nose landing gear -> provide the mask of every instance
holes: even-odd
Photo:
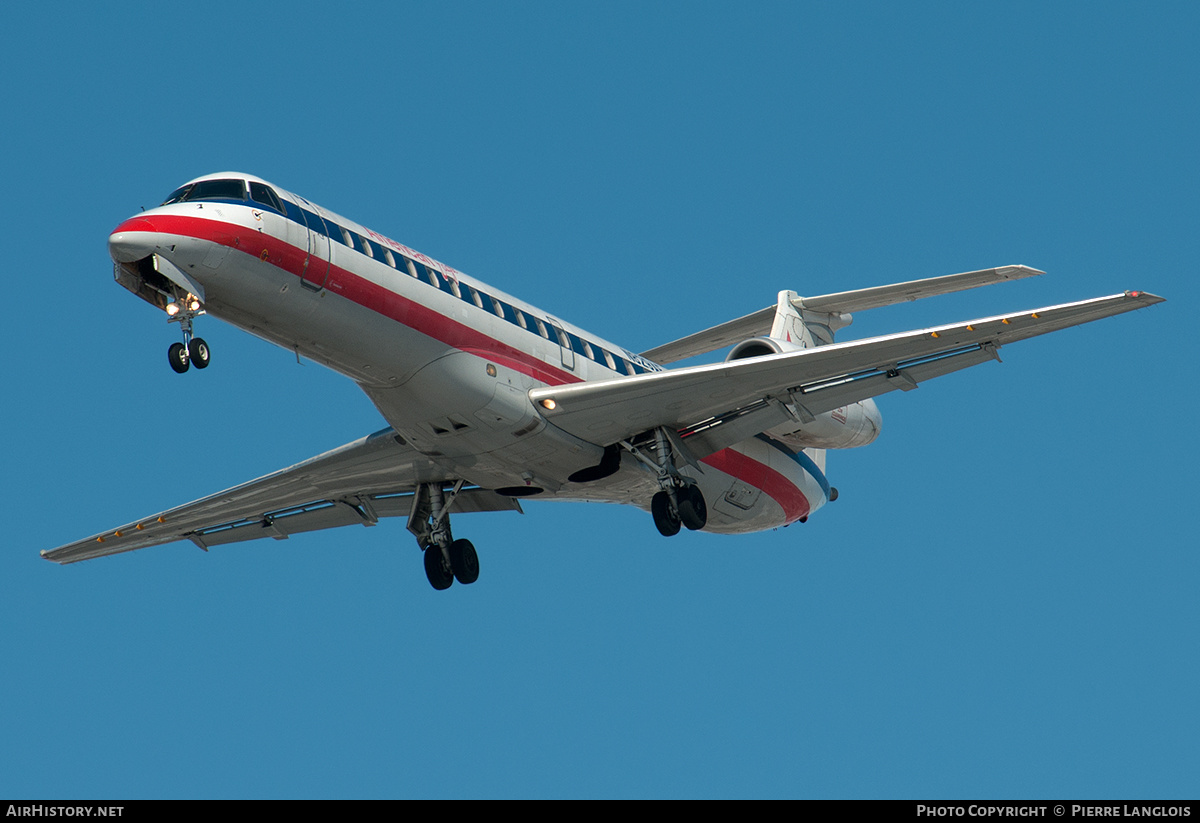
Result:
[[[210,361],[210,351],[205,339],[192,336],[192,325],[193,319],[205,313],[198,299],[189,294],[185,300],[169,303],[166,310],[170,316],[168,322],[180,322],[183,339],[182,343],[173,343],[168,350],[168,358],[171,368],[178,373],[185,373],[192,364],[198,369],[206,368]]]

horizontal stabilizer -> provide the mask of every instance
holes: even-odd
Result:
[[[992,284],[1044,274],[1042,271],[1021,265],[1011,265],[1001,267],[930,278],[812,297],[799,297],[797,308],[830,313],[846,313],[882,307],[908,301],[966,290]]]
[[[798,297],[794,304],[799,309],[829,313],[849,313],[978,287],[1043,274],[1040,270],[1020,265],[1000,267],[812,297]],[[644,352],[642,356],[654,362],[665,364],[719,349],[750,338],[769,334],[776,311],[776,305],[758,311],[687,336]]]

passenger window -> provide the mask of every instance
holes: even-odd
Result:
[[[403,259],[406,269],[410,275],[414,278],[419,278],[415,267],[414,261],[406,257],[401,259]]]
[[[420,279],[424,280],[436,288],[440,288],[440,285],[437,273],[431,267],[418,263],[416,268],[420,273]]]
[[[525,315],[521,310],[514,308],[514,312],[519,326],[523,329],[529,330],[529,327]]]
[[[356,239],[359,241],[360,247],[363,253],[370,258],[374,258],[374,252],[371,243],[361,236],[355,235]]]
[[[397,267],[394,257],[389,249],[384,248],[383,252],[386,263],[393,268]]]
[[[538,334],[545,339],[549,339],[549,335],[546,327],[542,321],[536,318],[535,319],[536,329]]]

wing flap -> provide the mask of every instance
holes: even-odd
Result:
[[[584,439],[603,446],[658,426],[680,430],[772,400],[803,403],[811,397],[814,414],[898,388],[915,387],[922,380],[992,359],[1001,345],[1160,303],[1162,298],[1143,292],[1127,293],[908,332],[725,363],[686,368],[611,381],[542,388],[529,393],[541,409],[551,400],[554,409],[543,412],[552,423]]]
[[[896,374],[879,372],[857,378],[834,382],[787,398],[790,403],[802,405],[805,411],[815,416],[896,390],[907,391],[930,379],[998,358],[993,347],[971,348],[931,360],[914,364],[903,364]],[[690,450],[698,457],[704,457],[792,419],[781,401],[763,400],[727,415],[703,421],[681,433]]]

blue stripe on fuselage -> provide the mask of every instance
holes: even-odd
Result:
[[[831,492],[831,488],[826,477],[811,458],[802,451],[797,453],[793,452],[782,443],[764,433],[760,433],[754,436],[787,456],[794,461],[817,481],[821,487],[827,500]]]

